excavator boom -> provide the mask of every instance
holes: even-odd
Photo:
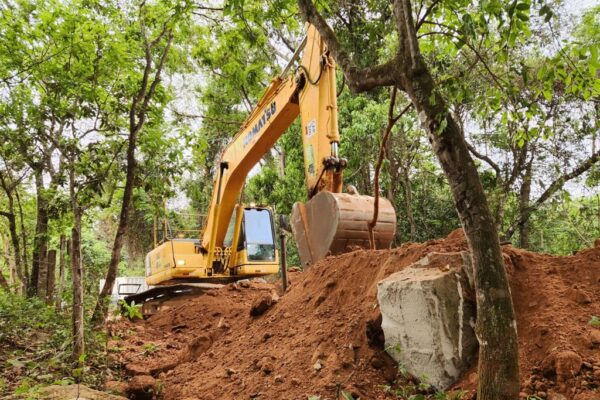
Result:
[[[237,199],[241,192],[245,178],[250,170],[274,145],[276,141],[300,114],[301,119],[305,174],[308,202],[294,205],[291,219],[294,235],[300,251],[301,260],[304,265],[309,265],[330,254],[338,254],[354,247],[370,247],[370,236],[368,224],[373,215],[374,199],[368,196],[342,194],[342,173],[347,161],[339,156],[339,141],[335,64],[317,30],[309,25],[300,50],[304,53],[294,75],[286,75],[287,67],[282,75],[274,79],[236,136],[223,152],[220,171],[216,179],[207,226],[201,244],[210,252],[211,246],[221,246]],[[389,247],[395,232],[395,213],[389,201],[379,199],[379,217],[373,233],[375,248]]]

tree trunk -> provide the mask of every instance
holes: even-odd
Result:
[[[409,237],[410,241],[415,242],[416,240],[416,224],[414,216],[413,199],[412,187],[410,179],[410,171],[412,163],[411,152],[410,147],[408,143],[407,132],[402,129],[399,134],[399,139],[398,146],[400,150],[400,158],[399,162],[400,166],[399,180],[403,190],[404,196],[404,207],[409,225]]]
[[[35,178],[37,206],[37,215],[36,226],[33,249],[33,257],[31,274],[29,288],[29,296],[37,295],[41,298],[45,298],[45,294],[47,271],[47,253],[48,231],[48,206],[45,198],[42,171],[35,171]]]
[[[425,123],[428,127],[430,140],[450,184],[456,207],[471,249],[475,270],[475,282],[477,297],[477,317],[476,330],[480,345],[478,374],[479,378],[478,399],[518,399],[519,390],[518,347],[515,316],[495,223],[489,210],[484,192],[474,164],[453,120],[446,116],[447,127],[438,135],[437,116],[446,114],[443,101],[438,95],[435,101],[436,106],[430,106],[428,100],[433,93],[433,82],[428,74],[415,79],[416,84],[409,93],[419,113],[424,112],[427,117]]]
[[[465,232],[473,259],[477,309],[476,333],[480,344],[478,372],[479,378],[477,400],[518,400],[520,388],[516,320],[496,226],[493,218],[475,165],[459,128],[450,114],[446,104],[436,87],[428,68],[420,53],[410,0],[393,0],[393,8],[396,28],[399,41],[399,51],[393,59],[383,64],[359,69],[342,47],[334,33],[325,20],[318,12],[311,0],[298,0],[300,10],[306,20],[316,26],[331,53],[343,70],[350,89],[355,92],[366,91],[376,87],[397,85],[408,95],[425,130],[449,183],[457,211]]]
[[[84,330],[84,306],[83,299],[84,295],[83,286],[83,268],[81,260],[81,222],[82,212],[77,204],[73,207],[74,221],[71,233],[71,263],[73,287],[72,333],[73,337],[73,344],[72,355],[73,361],[78,361],[85,351]]]
[[[600,159],[600,150],[598,150],[588,158],[582,161],[571,171],[556,178],[535,201],[529,204],[529,205],[509,227],[504,234],[504,240],[510,240],[510,239],[519,226],[527,222],[533,212],[537,210],[547,200],[563,187],[565,183],[580,176],[594,166]]]
[[[58,283],[56,292],[55,303],[56,311],[59,312],[62,306],[62,298],[64,282],[65,270],[65,257],[67,246],[68,246],[66,237],[62,234],[60,237],[59,264]]]
[[[413,207],[412,202],[412,188],[409,176],[407,171],[403,169],[401,182],[404,192],[404,206],[407,217],[409,223],[409,227],[410,241],[415,242],[416,240],[416,223],[414,217]]]
[[[118,265],[125,236],[127,232],[129,213],[135,181],[135,177],[137,164],[135,158],[138,136],[144,126],[150,102],[154,95],[161,78],[162,71],[173,37],[172,30],[164,29],[160,35],[150,43],[146,41],[144,74],[141,85],[129,108],[129,133],[127,153],[126,179],[118,228],[115,238],[111,255],[111,259],[107,273],[105,283],[99,295],[93,314],[93,322],[99,323],[107,313],[108,307],[108,300],[116,279]],[[154,79],[149,85],[149,78],[153,69],[152,47],[157,45],[165,37],[167,42],[159,54],[159,59],[154,68]]]
[[[51,305],[53,301],[55,282],[55,275],[56,259],[57,253],[55,249],[48,251],[48,271],[46,293],[46,304]]]
[[[15,190],[15,198],[16,198],[19,211],[20,228],[21,232],[22,256],[21,261],[21,266],[17,265],[17,274],[21,280],[22,292],[27,293],[28,286],[30,277],[29,278],[28,255],[28,246],[27,235],[24,222],[24,215],[21,201],[19,193],[18,186]]]
[[[371,193],[371,189],[370,185],[371,181],[371,164],[367,161],[364,166],[362,166],[360,175],[361,179],[358,183],[358,187],[359,193],[363,194],[367,193]]]
[[[404,51],[404,60],[398,81],[413,103],[422,125],[428,133],[429,140],[449,183],[457,211],[465,232],[473,260],[477,309],[476,333],[479,341],[478,387],[477,400],[518,400],[520,389],[518,354],[518,344],[516,319],[495,221],[492,217],[478,172],[459,127],[451,116],[445,101],[436,88],[432,77],[419,51],[412,14],[410,0],[394,0],[394,12]]]
[[[94,310],[93,319],[94,323],[98,323],[106,316],[108,309],[108,305],[107,300],[111,294],[116,280],[117,271],[125,236],[127,232],[129,216],[135,180],[136,166],[135,153],[137,142],[137,137],[139,130],[135,130],[130,133],[127,154],[126,178],[119,223],[112,250],[110,262],[106,277],[105,283],[100,293]]]
[[[596,122],[596,129],[592,129],[592,135],[591,142],[592,140],[591,153],[592,155],[596,153],[597,148],[596,144],[596,140],[598,135],[598,129],[600,129],[600,104],[596,102],[594,108],[595,106]]]
[[[14,277],[12,272],[14,263],[10,254],[10,246],[8,241],[5,235],[0,231],[0,238],[2,241],[3,246],[3,250],[2,254],[7,262],[7,264],[9,267],[9,281],[7,282],[2,272],[2,270],[0,267],[0,286],[8,291],[9,291],[9,284],[13,284],[15,282],[11,282]]]
[[[458,127],[449,115],[444,101],[434,89],[433,80],[426,69],[408,78],[404,85],[427,131],[435,153],[444,171],[450,186],[458,213],[470,247],[474,264],[477,307],[476,333],[479,340],[478,394],[477,398],[481,400],[513,400],[518,398],[519,388],[518,346],[515,317],[510,290],[503,261],[496,225],[488,207],[487,200],[477,170]],[[436,98],[432,106],[430,98]]]
[[[7,181],[4,176],[0,176],[0,183],[5,193],[8,204],[8,212],[0,212],[1,215],[7,218],[9,224],[9,228],[11,243],[13,248],[12,257],[10,256],[11,252],[7,248],[7,260],[10,260],[9,263],[11,274],[10,273],[11,284],[15,283],[14,275],[16,274],[24,287],[26,286],[26,278],[22,273],[22,265],[20,245],[19,237],[17,231],[13,193],[16,192],[16,185]]]
[[[2,238],[4,245],[4,253],[9,266],[9,275],[10,283],[13,284],[16,282],[15,275],[18,275],[19,270],[20,258],[19,239],[16,230],[16,224],[14,214],[10,212],[5,214],[3,211],[2,215],[6,216],[9,222],[9,229],[12,246],[12,252],[7,239],[3,234]],[[9,208],[13,208],[10,203],[12,203],[9,199]],[[19,276],[19,280],[23,280],[23,276]]]
[[[8,285],[14,285],[16,282],[16,266],[14,261],[14,257],[11,256],[11,249],[9,241],[5,234],[2,232],[0,232],[0,239],[2,240],[3,248],[3,254],[9,268],[9,272]]]
[[[9,285],[16,285],[18,281],[17,274],[17,269],[15,261],[15,257],[10,257],[8,258],[9,264],[9,276],[8,281]],[[10,251],[8,247],[5,250]]]
[[[385,156],[388,161],[388,170],[389,176],[388,191],[387,197],[391,204],[395,206],[397,201],[398,187],[399,163],[392,149],[395,145],[396,140],[395,136],[391,136],[386,143],[386,147]],[[392,245],[397,246],[402,243],[402,234],[400,229],[396,229],[396,233]]]
[[[499,193],[496,200],[496,205],[494,213],[494,217],[497,226],[499,230],[502,229],[504,218],[506,199],[508,192],[509,188],[502,188]]]
[[[525,221],[519,226],[519,247],[525,249],[529,249],[529,240],[530,224],[529,219],[524,217],[524,213],[526,213],[529,207],[531,191],[532,169],[532,160],[527,165],[524,173],[522,185],[520,189],[519,204],[519,218]]]
[[[10,291],[8,283],[2,272],[2,270],[0,270],[0,287],[8,292]]]
[[[278,159],[279,169],[279,176],[283,179],[285,179],[286,156],[285,149],[281,148]]]

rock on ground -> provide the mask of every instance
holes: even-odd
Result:
[[[263,314],[270,308],[273,303],[273,297],[269,294],[264,294],[255,300],[251,307],[250,312],[250,316],[259,316]]]
[[[117,395],[124,395],[126,394],[127,386],[128,386],[126,382],[112,380],[108,380],[110,381],[105,382],[103,388],[106,392]]]
[[[149,369],[145,366],[141,364],[137,363],[130,363],[125,366],[125,369],[128,375],[132,376],[143,375],[149,375],[150,373]]]
[[[188,345],[186,349],[181,356],[181,362],[189,362],[194,360],[198,358],[202,354],[206,352],[212,346],[213,340],[209,335],[203,334],[193,339]]]
[[[469,287],[469,276],[462,268],[468,258],[468,253],[451,253],[447,254],[431,254],[403,270],[393,274],[378,283],[378,300],[382,316],[382,327],[385,337],[385,348],[394,359],[411,374],[421,378],[437,388],[445,390],[453,384],[469,366],[469,362],[477,349],[477,341],[471,324],[475,319],[475,307],[466,297]]]
[[[566,350],[567,351],[561,351],[553,352],[544,359],[542,363],[542,368],[544,375],[549,376],[556,375],[557,381],[560,383],[568,380],[576,376],[581,369],[582,363],[583,361],[581,356],[574,352]]]
[[[127,400],[127,398],[125,397],[114,395],[88,388],[83,385],[67,385],[69,386],[52,385],[39,390],[40,398],[47,400]]]
[[[140,400],[150,400],[154,397],[156,390],[156,383],[155,379],[151,376],[147,375],[137,375],[132,378],[128,386],[126,391],[129,399]]]

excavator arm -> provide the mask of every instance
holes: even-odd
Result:
[[[283,79],[278,77],[272,81],[268,89],[239,132],[224,150],[215,180],[208,217],[202,240],[202,247],[210,252],[211,248],[222,246],[229,223],[235,206],[241,193],[244,182],[249,172],[253,167],[273,146],[282,133],[297,118],[299,111],[297,96],[297,86],[291,78]]]
[[[354,245],[365,247],[369,240],[368,223],[373,213],[374,199],[368,196],[342,194],[342,172],[347,162],[339,156],[339,144],[338,117],[335,74],[335,64],[326,47],[315,28],[309,25],[305,39],[282,74],[274,79],[239,131],[222,153],[221,160],[215,179],[210,208],[201,247],[208,255],[210,266],[216,249],[222,248],[229,224],[242,190],[245,179],[252,168],[271,148],[297,117],[301,116],[302,136],[306,185],[309,200],[306,204],[298,203],[293,206],[292,225],[303,264],[310,264],[327,255],[339,253]],[[375,243],[378,248],[388,247],[395,233],[395,212],[387,200],[381,198],[379,208],[379,219],[374,232]],[[303,54],[298,68],[291,75],[289,71],[303,49]]]

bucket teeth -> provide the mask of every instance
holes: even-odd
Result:
[[[291,223],[302,264],[308,266],[329,255],[341,254],[359,247],[364,248],[370,248],[369,232],[368,225],[373,216],[375,199],[371,196],[357,195],[342,193],[321,192],[305,203],[295,203],[292,210]],[[386,198],[379,198],[379,207],[378,218],[374,231],[375,245],[377,249],[388,248],[394,238],[396,225],[396,214],[391,204]]]

